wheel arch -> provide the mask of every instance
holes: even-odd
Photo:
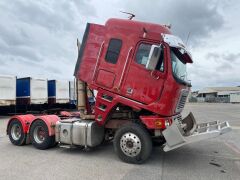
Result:
[[[14,120],[17,120],[21,123],[23,130],[24,133],[27,134],[29,130],[30,125],[36,117],[35,116],[31,114],[26,114],[28,115],[18,115],[12,116],[9,120],[7,124],[6,134],[9,135],[8,133],[9,131],[9,127],[10,123]]]
[[[163,121],[163,118],[161,118],[157,115],[154,115],[149,111],[141,108],[137,109],[133,106],[119,102],[112,107],[108,114],[110,116],[105,120],[104,125],[104,127],[109,128],[113,127],[113,129],[117,129],[121,127],[123,125],[127,123],[135,123],[140,124],[145,128],[149,130],[150,129],[159,129],[159,127],[156,127],[154,123],[155,121],[153,120],[157,119]],[[120,119],[112,119],[112,115],[113,115],[115,110],[117,106],[129,108],[129,112],[133,112],[132,113],[136,112],[137,113],[133,115],[133,117],[126,119],[127,118],[123,119],[119,118]],[[144,115],[145,114],[147,115]]]
[[[43,121],[47,126],[48,128],[48,132],[49,134],[47,135],[52,136],[56,135],[55,134],[55,128],[56,122],[60,120],[60,118],[56,115],[42,115],[44,116],[39,116],[34,119],[31,124],[28,130],[28,134],[31,128],[33,123],[39,120]]]
[[[120,102],[115,102],[115,103],[109,111],[108,116],[104,122],[103,126],[106,128],[113,129],[117,129],[121,127],[123,125],[127,123],[133,122],[131,118],[127,119],[123,119],[119,118],[120,119],[114,119],[113,115],[116,110],[117,107],[126,107],[130,109],[132,110],[130,111],[133,111],[133,107],[130,106],[122,103]],[[121,113],[120,111],[119,113]]]

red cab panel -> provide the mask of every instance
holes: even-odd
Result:
[[[76,76],[83,81],[89,83],[91,82],[93,78],[93,74],[96,64],[96,62],[101,45],[104,40],[105,32],[105,27],[101,25],[93,24],[88,23],[86,27],[86,28],[82,42],[77,63],[75,69],[75,76]]]
[[[96,83],[102,86],[107,88],[111,88],[113,87],[115,78],[115,74],[111,72],[104,70],[99,70],[96,80]]]

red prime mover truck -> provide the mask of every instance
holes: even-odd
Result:
[[[46,149],[58,144],[83,147],[88,148],[97,146],[108,140],[113,140],[114,149],[121,160],[130,163],[142,163],[150,156],[152,148],[152,141],[156,141],[162,142],[163,150],[168,151],[182,146],[189,143],[218,136],[232,130],[227,122],[221,122],[217,121],[205,123],[197,124],[191,112],[186,118],[182,119],[181,113],[184,107],[191,85],[187,80],[186,63],[192,63],[192,59],[182,40],[172,34],[167,26],[130,20],[114,19],[109,19],[105,25],[101,25],[88,23],[84,34],[77,61],[75,71],[75,76],[79,82],[78,95],[80,100],[78,103],[81,115],[63,112],[61,116],[51,115],[33,116],[35,115],[18,115],[11,118],[8,123],[7,132],[12,143],[16,145],[22,145],[28,143],[32,143],[37,149]],[[91,93],[95,103],[90,103],[89,98]]]

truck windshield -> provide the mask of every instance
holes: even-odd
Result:
[[[174,76],[174,77],[183,82],[187,83],[187,79],[186,62],[184,60],[183,54],[181,50],[180,49],[171,47],[171,51],[169,52],[171,52],[170,57],[171,55],[172,68]]]

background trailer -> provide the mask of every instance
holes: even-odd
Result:
[[[69,97],[69,81],[50,80],[49,80],[48,83],[48,104],[65,104],[69,103],[70,98]]]
[[[16,104],[16,76],[14,76],[0,75],[0,106],[2,107],[14,105]]]
[[[21,78],[17,79],[17,105],[24,105],[39,104],[43,104],[47,103],[48,99],[47,90],[47,79],[42,79],[27,77],[25,78]]]

